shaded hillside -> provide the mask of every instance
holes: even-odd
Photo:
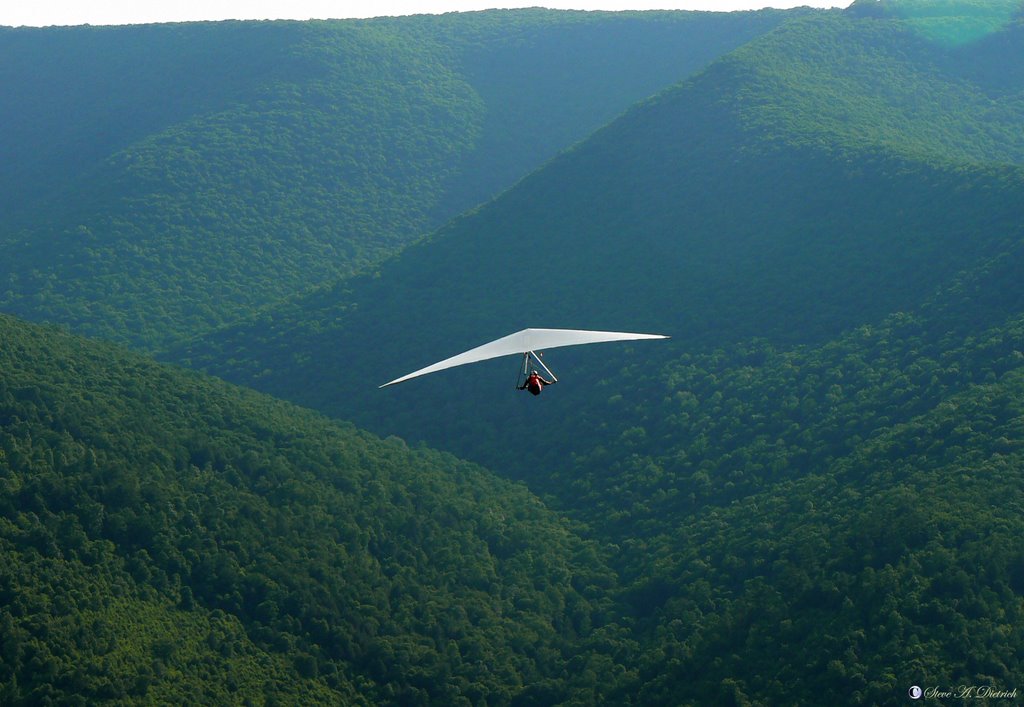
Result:
[[[717,58],[776,27],[785,20],[815,11],[796,9],[783,12],[774,10],[722,13],[688,12],[567,12],[542,10],[454,14],[433,18],[437,30],[458,53],[459,65],[487,108],[475,148],[452,178],[448,191],[457,206],[440,213],[443,222],[470,207],[489,200],[557,154],[625,112],[628,107],[697,72]]]
[[[902,23],[831,14],[793,22],[730,55],[690,81],[640,106],[496,200],[450,225],[380,269],[380,274],[329,288],[170,354],[223,376],[373,427],[451,447],[505,469],[529,469],[494,440],[517,440],[593,405],[604,411],[609,396],[636,394],[629,377],[670,357],[762,336],[779,346],[825,341],[841,332],[919,306],[969,264],[993,257],[1021,239],[1024,180],[1018,167],[981,164],[986,147],[969,159],[936,138],[914,142],[915,125],[897,121],[881,123],[873,134],[859,131],[885,96],[902,97],[911,81],[923,107],[947,106],[950,92],[970,102],[978,86],[940,70],[948,49],[922,40]],[[375,393],[372,385],[524,326],[569,326],[656,331],[673,335],[672,344],[559,353],[552,359],[572,371],[550,403],[510,400],[512,365],[487,364]],[[829,111],[836,91],[851,109],[863,104],[866,115],[843,123],[809,118]],[[830,70],[788,72],[789,58],[830,55]],[[572,433],[541,444],[556,454],[571,450]],[[965,112],[955,130],[965,136],[980,117]],[[1018,48],[1017,34],[1009,30],[1000,40]],[[593,390],[593,381],[614,377],[615,384]]]
[[[779,23],[785,13],[581,13],[522,11],[342,22],[206,23],[171,25],[0,30],[0,49],[6,58],[0,70],[0,208],[5,214],[0,237],[6,256],[0,270],[0,307],[27,317],[70,324],[79,331],[150,347],[239,318],[284,297],[364,268],[502,189],[638,101]]]
[[[0,655],[0,695],[6,705],[47,700],[262,701],[348,703],[506,702],[529,686],[555,680],[554,695],[594,695],[606,688],[594,675],[616,670],[613,661],[581,647],[581,641],[606,623],[612,577],[595,553],[522,487],[498,480],[477,467],[437,453],[409,451],[399,440],[382,441],[282,403],[95,344],[0,317],[0,623],[4,638]],[[564,676],[568,660],[591,666]]]

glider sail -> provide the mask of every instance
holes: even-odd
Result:
[[[482,361],[498,357],[515,354],[521,355],[532,352],[560,347],[596,343],[648,339],[665,339],[670,337],[656,334],[560,329],[548,329],[528,328],[474,348],[403,376],[384,384],[381,388],[403,382],[416,377],[458,366]]]

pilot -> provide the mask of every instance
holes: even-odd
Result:
[[[518,388],[520,390],[527,390],[535,396],[540,394],[544,386],[553,384],[556,381],[549,381],[540,376],[537,370],[532,370],[523,385]]]

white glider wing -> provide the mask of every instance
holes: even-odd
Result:
[[[482,361],[507,355],[522,354],[559,347],[595,343],[647,339],[665,339],[669,337],[663,335],[622,332],[528,328],[474,348],[413,372],[384,384],[381,388],[403,382],[416,377],[458,366]]]

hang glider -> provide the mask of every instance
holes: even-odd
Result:
[[[503,356],[519,354],[524,357],[524,372],[531,357],[554,379],[553,375],[536,352],[559,347],[606,342],[648,339],[667,339],[666,335],[623,332],[528,328],[474,348],[398,378],[380,386],[381,388],[396,384],[424,375],[463,365],[474,363]]]

